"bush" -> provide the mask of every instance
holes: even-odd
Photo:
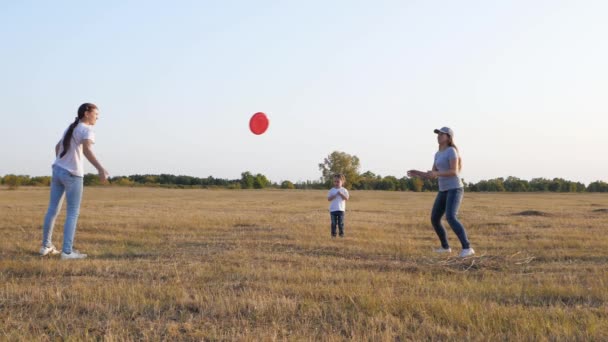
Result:
[[[84,186],[92,186],[99,185],[102,183],[101,182],[98,175],[89,173],[90,174],[85,174],[84,177],[83,182]]]
[[[601,192],[603,193],[608,192],[608,183],[601,181],[596,181],[591,183],[590,183],[588,187],[587,186],[587,191],[592,192]]]
[[[22,182],[21,177],[14,175],[5,175],[3,179],[3,183],[6,185],[8,185],[9,189],[13,190],[18,188],[21,184]]]
[[[283,189],[295,189],[295,185],[290,181],[287,180],[282,182],[280,188]]]

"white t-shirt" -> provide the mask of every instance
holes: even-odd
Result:
[[[58,166],[70,172],[72,175],[82,177],[84,176],[84,168],[83,147],[82,145],[84,140],[90,140],[95,144],[95,135],[92,126],[80,122],[75,128],[72,135],[72,138],[68,152],[61,159],[60,156],[63,152],[63,138],[68,129],[66,129],[60,142],[60,149],[53,166]]]
[[[346,207],[346,201],[342,197],[338,195],[330,202],[330,206],[329,208],[330,212],[339,211],[345,211]],[[348,198],[349,196],[348,190],[342,187],[338,189],[334,188],[330,189],[328,193],[328,198],[334,195],[338,194],[338,192],[340,192]]]

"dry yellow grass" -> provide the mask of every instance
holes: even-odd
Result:
[[[346,216],[346,240],[330,240],[324,191],[223,191],[114,188],[86,188],[75,247],[91,256],[88,260],[63,262],[56,258],[38,258],[42,223],[48,199],[48,189],[22,189],[14,191],[0,189],[0,340],[245,340],[308,340],[313,341],[368,340],[372,341],[445,340],[608,340],[608,234],[608,195],[574,194],[466,194],[461,214],[478,256],[464,260],[433,255],[430,250],[439,244],[428,220],[434,193],[353,192]],[[63,213],[56,227],[55,245],[61,246]],[[452,247],[459,247],[453,232],[449,234]],[[541,216],[513,214],[536,210]]]

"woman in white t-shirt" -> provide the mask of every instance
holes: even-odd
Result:
[[[52,174],[50,200],[48,210],[45,217],[43,229],[43,238],[40,256],[55,255],[60,253],[52,243],[52,235],[55,222],[62,205],[64,194],[67,201],[67,213],[64,228],[64,236],[61,254],[61,259],[85,259],[87,255],[72,249],[80,208],[83,189],[84,170],[83,163],[85,156],[97,169],[102,183],[106,183],[109,175],[96,158],[92,150],[92,146],[95,142],[95,135],[92,128],[97,122],[99,113],[96,105],[89,103],[83,103],[78,110],[78,115],[75,120],[64,133],[62,140],[55,146],[56,159],[52,167]]]

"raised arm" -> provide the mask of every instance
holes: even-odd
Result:
[[[85,156],[93,166],[97,169],[101,183],[106,183],[109,176],[108,172],[106,171],[97,159],[92,149],[93,142],[87,139],[83,141],[83,152]]]

